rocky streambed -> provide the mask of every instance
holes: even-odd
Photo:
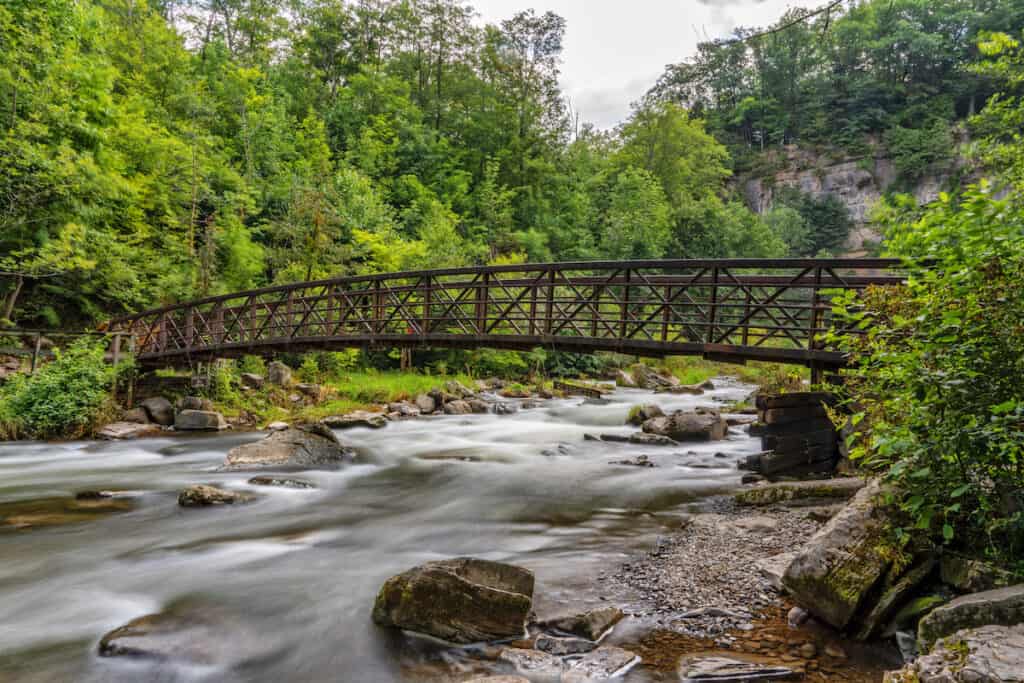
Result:
[[[736,466],[760,450],[739,415],[710,420],[723,440],[650,440],[626,423],[633,405],[657,403],[665,413],[714,409],[747,397],[752,387],[723,379],[699,394],[620,390],[603,399],[500,400],[487,396],[488,413],[466,401],[467,410],[378,424],[341,424],[332,432],[171,436],[136,441],[0,444],[0,605],[0,680],[160,681],[466,681],[491,675],[525,675],[528,680],[596,680],[612,675],[628,681],[673,681],[704,674],[694,680],[757,680],[753,674],[816,680],[878,681],[895,652],[858,648],[811,620],[789,627],[790,606],[774,588],[770,559],[795,547],[834,512],[828,499],[807,508],[742,509],[730,501],[744,474]],[[521,636],[483,632],[457,646],[403,632],[399,617],[374,619],[381,585],[411,568],[468,556],[522,568],[530,573],[532,593]],[[566,620],[589,614],[617,615],[599,631],[576,633]],[[282,463],[281,446],[306,458]]]

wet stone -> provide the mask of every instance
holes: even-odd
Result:
[[[703,658],[688,658],[681,661],[679,671],[679,678],[684,683],[707,681],[715,683],[740,683],[748,681],[762,681],[787,680],[797,678],[796,671],[786,667],[765,665],[722,657],[705,657]]]
[[[604,680],[618,677],[624,675],[627,670],[639,663],[640,659],[634,652],[613,646],[602,646],[587,654],[573,665],[571,669],[563,675],[562,683],[587,683],[594,680]]]
[[[535,640],[535,649],[554,655],[561,656],[579,654],[588,652],[596,648],[597,644],[590,640],[582,638],[566,637],[560,637],[548,634],[542,633]]]
[[[268,476],[258,476],[247,480],[250,485],[288,488],[299,489],[315,489],[316,487],[313,483],[302,479],[274,477]]]
[[[504,648],[498,656],[499,661],[512,665],[516,672],[528,677],[532,680],[549,680],[558,681],[566,667],[565,663],[559,658],[547,653],[519,648]]]
[[[203,507],[225,505],[231,505],[247,501],[250,497],[242,493],[231,491],[208,485],[193,485],[180,492],[178,499],[179,505],[183,507]]]
[[[593,641],[598,641],[609,630],[623,618],[623,612],[616,607],[605,607],[574,615],[565,616],[547,620],[539,624],[541,628],[578,636]]]

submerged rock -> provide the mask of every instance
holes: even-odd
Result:
[[[322,419],[321,423],[331,428],[340,429],[345,429],[359,427],[378,429],[385,427],[388,422],[387,418],[382,414],[359,410],[340,416],[330,416]]]
[[[562,677],[562,683],[586,683],[596,680],[603,680],[620,677],[631,668],[640,662],[640,657],[633,652],[614,646],[602,646],[587,654],[573,665]]]
[[[226,490],[212,485],[193,485],[181,491],[178,497],[178,504],[183,507],[202,507],[234,504],[250,500],[250,496],[242,493]]]
[[[885,521],[884,510],[876,501],[880,494],[879,485],[870,485],[860,491],[850,504],[840,512],[810,539],[798,553],[785,572],[782,582],[798,604],[837,629],[848,625],[871,591],[889,568],[891,554],[884,552],[886,545],[883,528]]]
[[[552,681],[559,681],[566,667],[563,660],[550,654],[541,651],[509,647],[502,649],[497,659],[512,666],[518,673],[535,680]]]
[[[644,422],[642,429],[646,433],[668,437],[676,441],[698,441],[721,440],[725,438],[728,428],[727,424],[717,412],[689,412],[679,411],[668,416],[653,418]]]
[[[354,451],[343,446],[331,430],[323,425],[310,425],[297,428],[290,428],[272,433],[260,441],[235,447],[228,453],[224,469],[233,470],[270,467],[300,469],[335,467],[354,459]]]
[[[564,656],[585,653],[597,648],[597,643],[589,639],[574,637],[563,637],[555,636],[550,634],[542,633],[535,640],[535,649],[557,656]]]
[[[219,431],[229,428],[223,416],[216,411],[186,409],[178,412],[175,418],[175,429],[179,431]]]
[[[959,631],[939,641],[931,653],[921,657],[900,671],[887,673],[884,679],[886,683],[1024,683],[1024,623],[1011,627],[990,625]]]
[[[694,657],[684,659],[680,662],[679,677],[683,683],[696,683],[700,681],[710,681],[716,683],[738,683],[748,681],[761,681],[784,680],[795,678],[797,674],[789,668],[748,662],[722,657]]]
[[[183,663],[208,666],[236,664],[260,654],[263,644],[255,634],[239,620],[216,608],[180,605],[166,611],[137,618],[103,636],[97,649],[101,657],[127,657],[177,661]]]
[[[472,558],[459,558],[445,561],[430,562],[388,579],[378,593],[372,615],[374,622],[382,626],[396,627],[429,635],[454,643],[469,643],[523,637],[525,620],[531,608],[534,580],[533,572],[516,566]]]
[[[961,596],[944,605],[936,608],[921,620],[918,630],[918,640],[927,647],[939,639],[952,634],[957,631],[989,625],[1006,626],[1024,624],[1024,583],[1015,586]]]
[[[313,483],[302,479],[286,478],[267,476],[259,476],[248,479],[249,485],[264,486],[268,486],[299,489],[315,489],[316,487]]]

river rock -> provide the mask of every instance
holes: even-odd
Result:
[[[963,592],[972,593],[990,590],[1009,586],[1015,582],[1012,574],[986,562],[953,555],[943,555],[941,562],[940,569],[942,581]]]
[[[560,637],[545,633],[541,633],[537,637],[534,645],[536,649],[557,656],[564,656],[585,653],[597,648],[596,642],[584,638],[570,637]]]
[[[490,406],[487,402],[480,399],[473,399],[467,400],[473,414],[485,414],[490,412]]]
[[[885,553],[884,510],[876,501],[882,491],[879,485],[871,484],[860,491],[851,502],[811,538],[799,551],[783,576],[783,584],[797,604],[836,628],[844,628],[849,624],[867,596],[889,568],[889,554]]]
[[[217,431],[227,429],[228,426],[222,415],[218,412],[203,410],[192,410],[186,409],[178,412],[175,418],[175,429],[179,431]]]
[[[498,675],[472,679],[467,683],[531,683],[531,681],[523,676],[513,675]]]
[[[668,388],[677,386],[681,383],[675,376],[668,374],[662,374],[642,364],[633,366],[631,371],[636,383],[639,387],[651,390],[667,389]]]
[[[266,381],[273,385],[282,386],[289,386],[292,382],[292,371],[290,367],[279,361],[272,361],[267,366],[267,372]]]
[[[668,387],[658,390],[660,391],[674,394],[691,395],[703,395],[704,391],[700,386],[694,385],[680,385],[676,386]]]
[[[140,424],[148,424],[150,421],[147,413],[143,408],[139,407],[134,409],[124,410],[121,415],[121,421],[126,422],[130,422]]]
[[[712,412],[691,412],[679,411],[667,416],[653,418],[644,422],[642,428],[645,433],[654,434],[668,437],[676,441],[720,440],[725,438],[728,428],[726,422],[719,414]]]
[[[274,432],[259,441],[238,446],[229,451],[223,470],[237,470],[267,468],[309,469],[313,468],[336,467],[355,458],[355,453],[341,444],[331,430],[323,425],[315,424]]]
[[[178,502],[181,507],[202,507],[234,504],[248,500],[249,496],[238,492],[230,491],[211,485],[193,485],[179,492]]]
[[[179,410],[193,410],[210,411],[214,410],[213,402],[209,399],[197,396],[187,396],[179,399],[176,405]]]
[[[498,656],[499,660],[512,666],[516,671],[532,680],[549,681],[555,682],[559,681],[566,667],[565,663],[559,658],[547,653],[534,650],[510,647],[502,649]]]
[[[630,411],[627,417],[626,423],[632,425],[637,426],[641,425],[646,421],[658,417],[663,417],[664,413],[660,407],[654,404],[648,404],[644,405],[636,405]]]
[[[617,369],[614,374],[614,380],[616,385],[620,387],[633,388],[637,388],[638,386],[636,380],[632,374],[632,373],[622,369]]]
[[[475,392],[470,389],[457,380],[450,380],[444,384],[444,388],[445,392],[459,398],[466,399],[474,396]]]
[[[961,596],[944,605],[937,607],[921,620],[918,627],[918,640],[926,648],[939,639],[963,629],[969,629],[987,625],[1006,626],[1024,624],[1024,583],[1014,586]]]
[[[789,668],[748,662],[722,657],[691,657],[680,660],[679,677],[683,683],[706,681],[717,683],[737,683],[749,681],[761,681],[784,680],[795,678],[797,674]]]
[[[446,402],[443,408],[444,413],[448,415],[466,415],[472,413],[472,408],[468,402],[460,399],[457,399]]]
[[[323,418],[320,422],[328,427],[336,429],[346,429],[358,427],[363,427],[375,429],[386,427],[388,420],[383,414],[360,410],[339,416],[331,416]]]
[[[404,418],[409,417],[415,417],[420,415],[421,413],[420,409],[413,403],[406,401],[402,401],[388,404],[388,411]]]
[[[438,409],[434,398],[425,394],[420,394],[415,398],[414,403],[421,413],[427,415],[432,413]]]
[[[123,440],[134,439],[140,437],[160,433],[160,428],[156,425],[147,423],[143,424],[136,422],[116,422],[103,426],[96,434],[97,438],[107,440]]]
[[[1024,683],[1024,623],[1012,627],[992,625],[959,631],[939,641],[932,652],[919,658],[900,671],[886,673],[884,683]]]
[[[170,426],[174,424],[174,407],[168,399],[161,397],[152,397],[141,401],[139,405],[145,412],[151,422],[164,426]]]
[[[593,641],[598,640],[625,616],[618,607],[610,606],[587,611],[583,613],[552,618],[539,623],[540,627],[547,630],[552,630],[581,637]]]
[[[258,486],[266,486],[299,489],[315,489],[316,487],[313,483],[302,479],[276,477],[268,476],[257,476],[249,479],[248,484]]]
[[[254,389],[262,388],[265,382],[265,376],[254,373],[241,373],[240,378],[242,385]]]
[[[497,415],[510,415],[516,413],[518,410],[518,405],[513,402],[499,402],[494,404],[494,413]]]
[[[322,399],[325,393],[325,391],[322,385],[314,383],[300,383],[295,385],[295,388],[301,393],[316,400]]]
[[[588,683],[595,680],[605,680],[622,676],[629,669],[639,663],[640,659],[635,653],[618,647],[605,645],[598,648],[588,653],[574,664],[562,677],[562,683]]]
[[[532,605],[534,577],[531,571],[512,565],[472,558],[459,558],[445,561],[430,562],[388,579],[379,591],[373,610],[373,621],[380,625],[396,627],[429,635],[460,644],[523,637],[525,630],[524,623]]]
[[[276,421],[270,423],[266,426],[266,430],[271,432],[282,431],[289,429],[290,427],[289,423],[282,421]]]

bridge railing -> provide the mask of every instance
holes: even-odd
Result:
[[[733,360],[754,359],[841,366],[843,356],[825,346],[820,336],[832,327],[831,300],[837,291],[900,283],[897,261],[884,259],[728,259],[557,263],[451,269],[349,277],[272,287],[219,296],[143,312],[114,322],[111,327],[134,335],[139,362],[178,364],[201,359],[283,350],[326,349],[368,345],[488,347],[526,349],[541,346],[580,351],[606,350],[649,355],[696,354]]]

